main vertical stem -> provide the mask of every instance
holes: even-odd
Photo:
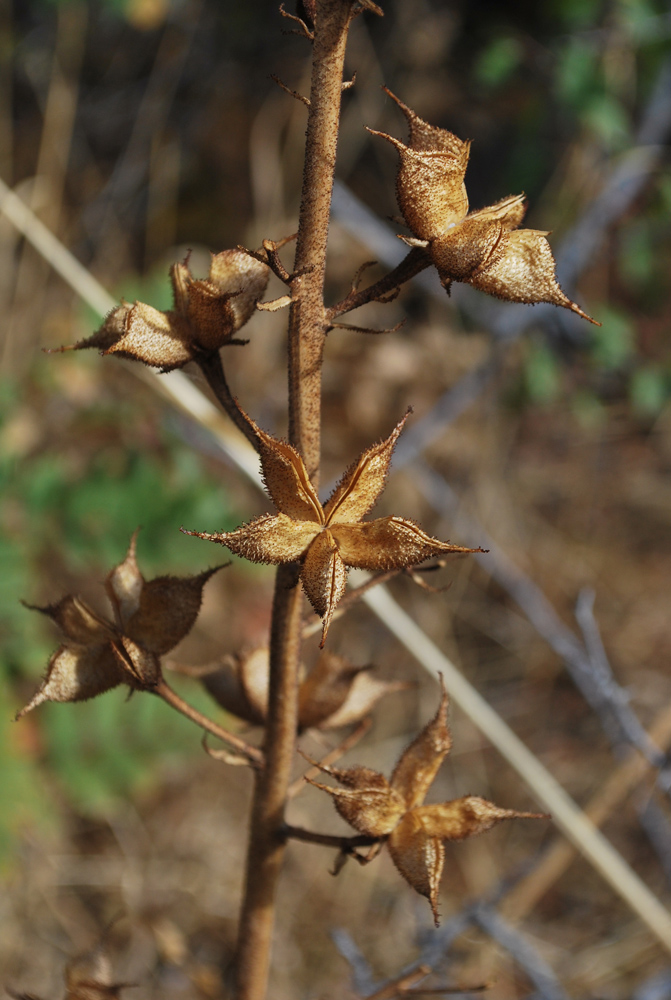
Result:
[[[353,0],[317,0],[313,49],[312,76],[301,203],[294,270],[304,272],[292,281],[292,304],[289,323],[289,438],[302,455],[313,483],[318,485],[320,459],[321,365],[327,326],[323,295],[326,250],[337,141],[346,42]],[[269,708],[265,742],[265,768],[256,778],[248,850],[244,900],[240,920],[237,960],[237,1000],[263,1000],[266,994],[274,916],[274,899],[284,851],[281,833],[297,729],[301,617],[301,593],[296,564],[279,566],[276,578],[271,627]]]
[[[317,485],[320,461],[321,389],[321,365],[327,326],[323,294],[329,219],[335,166],[346,41],[351,14],[351,3],[346,0],[318,0],[314,43],[309,115],[306,139],[303,181],[294,271],[304,271],[292,283],[292,303],[289,322],[289,437],[302,455],[313,483]]]

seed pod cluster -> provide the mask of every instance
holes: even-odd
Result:
[[[408,417],[409,411],[399,422],[387,439],[368,448],[347,470],[325,505],[321,504],[300,454],[290,444],[271,437],[250,420],[256,434],[266,488],[278,511],[277,515],[263,515],[232,532],[210,533],[191,531],[185,533],[225,545],[231,551],[253,562],[272,564],[300,562],[300,577],[306,594],[316,612],[323,619],[322,648],[336,607],[345,592],[348,567],[377,571],[400,569],[419,563],[431,557],[455,553],[469,553],[480,550],[450,544],[429,536],[415,522],[394,516],[364,522],[363,517],[372,509],[383,489],[394,447]]]
[[[503,809],[480,797],[469,795],[440,804],[424,805],[424,801],[441,765],[451,748],[451,737],[447,722],[448,696],[442,684],[442,697],[436,714],[399,758],[390,780],[377,771],[361,766],[344,769],[319,764],[320,770],[335,778],[341,788],[310,781],[331,796],[338,813],[358,832],[372,837],[385,839],[393,861],[403,878],[419,893],[428,897],[437,927],[439,922],[438,896],[445,858],[444,842],[461,840],[486,831],[503,820],[519,818],[547,818],[540,814]]]
[[[140,572],[136,558],[137,531],[132,537],[126,558],[108,574],[105,586],[113,611],[113,621],[100,616],[77,596],[69,595],[52,605],[34,608],[52,619],[64,635],[65,641],[50,659],[45,677],[32,699],[18,714],[18,719],[46,701],[71,702],[87,700],[124,683],[135,689],[152,689],[161,677],[160,657],[171,650],[189,633],[195,622],[201,605],[203,586],[221,566],[195,576],[183,578],[165,576],[146,582]]]
[[[90,337],[74,345],[74,349],[98,348],[105,354],[115,354],[167,372],[215,354],[222,346],[247,343],[235,338],[235,334],[250,318],[268,283],[270,270],[267,265],[240,250],[230,249],[212,256],[208,279],[195,279],[188,268],[188,260],[173,265],[170,271],[174,305],[172,310],[162,312],[142,302],[131,304],[124,302],[109,313],[100,329]]]
[[[533,304],[544,302],[567,308],[596,325],[600,325],[565,295],[556,281],[554,258],[545,231],[518,229],[526,210],[524,195],[510,196],[486,208],[469,213],[469,202],[464,180],[470,151],[470,142],[463,141],[446,130],[430,125],[385,88],[405,115],[410,133],[408,145],[387,134],[369,129],[372,134],[382,137],[397,149],[400,159],[396,186],[397,200],[405,221],[414,237],[404,239],[411,245],[426,247],[448,294],[452,281],[465,282],[486,293],[508,301]]]

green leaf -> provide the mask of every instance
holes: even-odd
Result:
[[[535,341],[530,343],[527,351],[524,368],[524,380],[528,395],[532,401],[544,405],[551,403],[557,398],[560,390],[560,370],[558,360],[544,341]]]
[[[629,385],[629,394],[633,409],[639,415],[645,417],[656,416],[661,410],[669,396],[669,379],[661,366],[650,364],[638,369],[633,373]]]
[[[584,39],[572,38],[559,54],[555,76],[555,86],[559,100],[577,107],[597,85],[597,69],[596,52],[592,44]]]
[[[593,96],[587,101],[581,116],[584,124],[599,137],[609,149],[621,147],[629,140],[630,128],[628,117],[620,103],[611,94],[598,94]]]
[[[622,367],[631,356],[634,350],[634,329],[631,319],[622,311],[606,306],[601,306],[594,310],[598,315],[602,323],[602,327],[593,329],[591,353],[594,361],[600,366],[607,369],[614,369]]]
[[[652,236],[648,223],[643,219],[639,219],[625,227],[620,234],[619,256],[619,269],[625,281],[632,285],[642,284],[654,273],[655,255]]]
[[[476,62],[474,69],[475,80],[487,87],[496,88],[506,82],[520,64],[523,54],[523,48],[519,41],[512,37],[502,37],[491,42],[480,55]]]

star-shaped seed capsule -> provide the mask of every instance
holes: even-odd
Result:
[[[411,133],[408,146],[388,134],[369,129],[395,146],[401,156],[396,188],[398,204],[414,238],[404,238],[410,245],[426,247],[448,293],[452,281],[465,282],[482,291],[509,301],[532,304],[544,302],[568,308],[596,325],[600,325],[565,295],[556,281],[554,257],[544,231],[518,229],[526,210],[524,195],[510,196],[491,206],[471,213],[464,181],[471,146],[446,130],[428,125],[388,90],[384,88],[404,113]]]
[[[226,545],[234,553],[257,563],[277,564],[299,561],[301,582],[313,608],[323,619],[322,648],[335,609],[345,590],[348,566],[375,572],[402,569],[438,555],[482,551],[441,541],[426,534],[412,521],[392,516],[363,522],[364,516],[372,509],[383,489],[394,446],[409,414],[405,414],[387,439],[368,448],[346,472],[325,505],[321,504],[299,453],[290,445],[268,435],[251,422],[255,430],[266,487],[278,511],[277,515],[264,515],[232,532],[208,533],[189,531],[185,533]]]
[[[182,578],[166,576],[145,582],[136,562],[136,532],[133,536],[125,559],[110,572],[104,585],[113,608],[114,620],[109,620],[97,614],[80,598],[70,594],[51,606],[32,608],[50,617],[59,627],[66,641],[51,657],[45,678],[30,703],[17,714],[18,719],[45,701],[70,702],[87,700],[124,682],[132,688],[152,689],[161,677],[160,657],[177,645],[191,631],[200,609],[204,584],[220,567],[208,570],[197,576]]]
[[[389,781],[379,772],[360,766],[344,769],[314,764],[341,784],[340,788],[309,781],[332,796],[337,811],[354,829],[365,835],[386,840],[393,861],[402,876],[415,890],[429,899],[436,926],[439,922],[438,896],[445,855],[444,842],[464,839],[486,831],[503,820],[519,818],[548,818],[543,814],[521,812],[501,808],[480,797],[469,795],[436,805],[423,805],[426,795],[451,747],[451,739],[447,721],[448,697],[441,679],[442,698],[436,715],[400,757]]]
[[[109,313],[100,329],[90,337],[76,344],[73,349],[98,348],[105,354],[117,354],[167,372],[217,352],[224,345],[247,343],[234,338],[235,333],[249,320],[266,288],[270,273],[270,267],[239,250],[231,249],[212,256],[208,279],[194,279],[188,267],[188,261],[175,264],[169,269],[175,307],[165,313],[139,301],[132,305],[124,302]]]

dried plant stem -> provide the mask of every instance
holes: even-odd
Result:
[[[310,99],[303,179],[288,335],[289,439],[302,456],[313,483],[317,486],[320,462],[321,368],[327,326],[323,292],[330,205],[334,174],[346,40],[352,13],[350,0],[317,0]],[[288,564],[278,567],[271,624],[269,709],[264,749],[267,765],[255,782],[244,896],[239,927],[237,963],[237,1000],[263,1000],[266,993],[274,915],[275,890],[283,856],[283,827],[298,720],[298,677],[301,635],[301,592],[295,566]]]
[[[163,679],[151,691],[173,708],[211,734],[225,743],[240,755],[246,758],[253,767],[259,769],[263,763],[263,754],[257,748],[252,746],[234,734],[227,731],[205,716],[182,699]]]
[[[342,836],[323,834],[285,824],[282,831],[286,839],[293,839],[324,846],[337,848],[342,851],[348,852],[353,850],[357,847],[369,847],[378,842],[380,838],[366,835]]]
[[[346,298],[328,310],[327,315],[330,323],[338,317],[356,309],[367,303],[386,298],[399,290],[401,285],[407,282],[431,265],[430,256],[422,248],[413,248],[407,255],[395,268],[373,284],[359,291],[355,288]]]
[[[235,398],[232,394],[226,378],[219,353],[214,353],[200,359],[198,363],[203,374],[215,397],[232,421],[245,436],[257,451],[259,443],[256,433]]]
[[[314,41],[311,87],[300,212],[294,270],[301,273],[291,282],[292,302],[289,323],[289,439],[300,451],[313,482],[317,482],[320,457],[321,389],[321,367],[327,324],[323,295],[326,249],[338,134],[345,49],[352,5],[346,0],[318,0]]]
[[[293,564],[285,564],[277,570],[271,627],[269,700],[265,743],[266,767],[256,778],[250,826],[244,896],[239,925],[237,960],[237,1000],[262,1000],[266,993],[274,917],[274,897],[284,851],[283,823],[298,721],[298,675],[300,648],[301,592]]]

